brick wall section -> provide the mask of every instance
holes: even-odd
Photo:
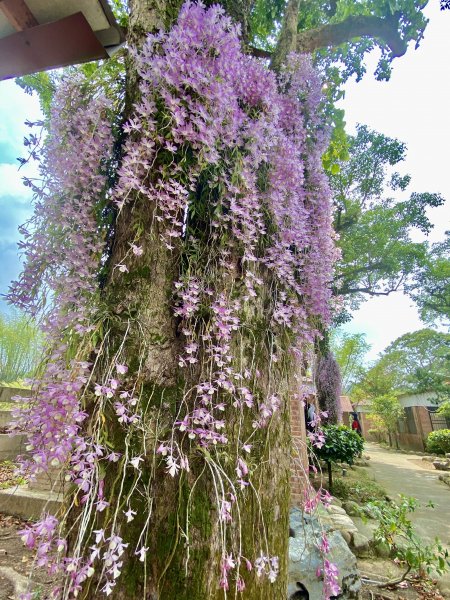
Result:
[[[366,413],[359,412],[358,415],[362,430],[363,437],[368,441],[379,441],[377,436],[369,432],[370,429],[374,429],[374,425],[372,421]]]
[[[430,417],[427,408],[423,406],[417,406],[413,408],[415,420],[416,421],[418,433],[422,434],[425,441],[427,437],[432,430],[432,426]]]
[[[299,399],[292,395],[290,407],[291,429],[292,438],[293,442],[292,447],[292,457],[293,467],[291,471],[291,504],[295,506],[299,505],[304,498],[303,494],[305,475],[308,471],[308,461],[306,449],[306,433],[304,409]]]

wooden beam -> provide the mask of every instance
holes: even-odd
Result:
[[[52,23],[45,24],[30,28],[21,32],[14,33],[0,40],[0,80],[36,72],[109,57],[95,35],[83,14],[80,12]]]
[[[18,31],[22,31],[36,26],[39,24],[24,0],[0,0],[0,8],[3,12],[11,25]]]

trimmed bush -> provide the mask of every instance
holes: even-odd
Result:
[[[355,458],[362,453],[364,445],[363,439],[358,433],[343,425],[327,425],[322,428],[325,439],[325,443],[319,448],[315,446],[313,450],[316,457],[326,462],[328,467],[329,486],[329,490],[332,491],[332,463],[343,462],[352,465]]]
[[[450,453],[450,429],[441,429],[443,430],[432,431],[428,436],[426,444],[427,451],[432,453],[441,454]]]

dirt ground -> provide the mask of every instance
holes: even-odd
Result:
[[[33,589],[37,594],[36,598],[40,600],[45,600],[46,595],[46,591],[50,589],[52,582],[51,578],[42,570],[33,568],[34,556],[34,551],[24,547],[17,532],[26,527],[26,522],[13,517],[4,515],[0,513],[0,600],[17,600],[22,592],[26,590],[28,580],[32,572]]]
[[[446,597],[441,594],[435,581],[431,581],[426,582],[412,579],[397,586],[393,586],[389,588],[380,588],[375,584],[367,583],[363,583],[363,591],[361,596],[361,600],[446,600]],[[383,582],[389,580],[394,580],[400,577],[404,571],[402,567],[391,560],[387,559],[374,558],[358,559],[358,566],[363,582],[370,581]]]

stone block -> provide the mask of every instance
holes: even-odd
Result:
[[[365,536],[359,532],[355,532],[352,536],[351,544],[351,548],[357,557],[360,558],[366,557],[370,555],[370,540]]]
[[[20,517],[26,519],[36,520],[40,517],[43,511],[53,514],[57,513],[61,506],[62,500],[61,496],[51,492],[29,490],[26,485],[0,490],[0,512],[6,514]]]
[[[360,505],[356,502],[351,500],[347,500],[349,501],[344,502],[343,507],[348,515],[353,516],[359,516],[361,513],[361,509]]]
[[[15,461],[18,455],[25,453],[26,435],[21,435],[11,436],[8,434],[0,434],[0,461],[8,460]]]
[[[442,459],[444,460],[434,460],[433,463],[434,467],[438,470],[445,471],[450,471],[450,460],[446,460]]]
[[[289,572],[288,599],[297,598],[296,593],[302,589],[297,583],[302,584],[308,592],[310,600],[320,600],[323,596],[323,581],[317,577],[317,570],[322,567],[322,558],[315,545],[315,539],[320,538],[321,526],[318,520],[312,517],[305,527],[295,528],[296,537],[289,540]],[[333,531],[328,533],[328,539],[330,546],[329,560],[337,565],[339,572],[339,582],[342,592],[339,598],[343,600],[358,599],[361,586],[360,576],[358,572],[356,558],[349,548],[340,532]],[[293,527],[292,516],[291,514],[291,527]]]

